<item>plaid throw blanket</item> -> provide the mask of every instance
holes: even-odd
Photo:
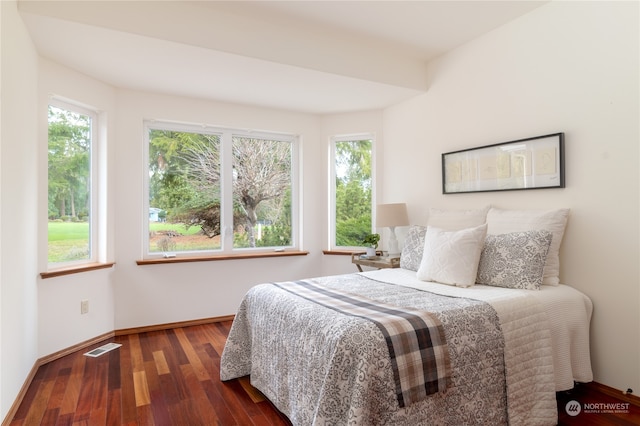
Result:
[[[401,408],[423,399],[428,395],[445,390],[450,379],[450,361],[442,324],[435,316],[427,312],[408,308],[401,308],[356,295],[317,285],[309,280],[273,284],[286,291],[345,314],[367,319],[376,324],[385,338],[392,366],[398,402]]]

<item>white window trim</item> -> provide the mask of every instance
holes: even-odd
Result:
[[[181,132],[212,134],[220,135],[221,159],[221,233],[221,248],[216,250],[181,251],[169,254],[178,257],[209,257],[219,255],[230,255],[242,253],[261,253],[278,251],[282,249],[291,250],[299,250],[301,246],[300,235],[300,174],[300,136],[289,133],[264,131],[193,123],[178,122],[163,120],[144,120],[144,150],[143,157],[145,161],[143,176],[144,183],[143,212],[142,216],[143,224],[143,259],[154,259],[167,257],[167,253],[150,251],[149,242],[149,223],[148,219],[149,203],[149,174],[148,165],[150,129]],[[233,228],[227,224],[233,217],[233,205],[227,201],[232,199],[233,187],[227,182],[232,182],[233,170],[231,166],[233,163],[231,145],[233,136],[261,138],[277,141],[288,142],[292,143],[291,164],[292,245],[278,248],[270,247],[240,248],[233,248]]]
[[[98,153],[103,152],[102,148],[104,144],[101,139],[103,135],[103,125],[100,112],[96,109],[62,97],[54,96],[49,99],[47,107],[52,106],[91,117],[92,123],[91,128],[90,173],[90,205],[89,224],[90,254],[89,259],[65,262],[49,263],[48,258],[48,226],[45,226],[46,231],[46,247],[47,271],[53,271],[97,263],[106,259],[106,242],[100,238],[106,235],[106,219],[102,213],[103,209],[99,208],[104,204],[99,189],[103,180],[104,161],[100,161]],[[47,151],[48,149],[48,129],[49,125],[47,112]],[[47,197],[48,195],[48,177],[47,179]],[[46,164],[48,165],[48,155]]]
[[[376,137],[375,133],[355,133],[353,134],[344,134],[331,136],[329,142],[329,207],[328,215],[329,221],[328,228],[329,230],[328,243],[331,250],[349,250],[353,251],[362,249],[362,246],[337,246],[336,241],[336,196],[335,191],[336,179],[335,158],[336,152],[335,147],[337,142],[353,141],[358,140],[372,140],[371,149],[371,206],[372,228],[371,233],[375,232],[375,224],[376,186]]]

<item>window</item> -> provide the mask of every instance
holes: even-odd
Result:
[[[48,108],[48,270],[78,264],[97,262],[97,196],[97,171],[95,153],[97,141],[97,112],[53,99]]]
[[[351,135],[331,138],[331,203],[330,244],[332,248],[340,249],[361,247],[364,236],[372,232],[372,192],[373,180],[372,169],[373,135]]]
[[[167,123],[150,122],[145,124],[148,141],[148,236],[145,249],[149,256],[185,253],[190,255],[224,253],[242,250],[269,250],[296,247],[296,162],[297,144],[294,136],[223,129]]]

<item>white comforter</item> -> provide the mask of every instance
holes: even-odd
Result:
[[[575,382],[587,383],[593,380],[590,357],[589,336],[589,327],[593,310],[592,302],[586,295],[568,285],[549,286],[544,284],[539,291],[505,289],[475,284],[472,288],[461,288],[421,281],[416,276],[416,272],[404,269],[382,269],[384,270],[366,272],[362,274],[376,280],[429,291],[439,294],[472,298],[492,303],[503,304],[505,300],[520,292],[535,298],[542,306],[548,317],[553,353],[553,362],[556,392],[572,389]]]

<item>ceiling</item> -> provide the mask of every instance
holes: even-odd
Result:
[[[429,61],[542,5],[547,1],[182,1],[97,1],[19,0],[19,10],[40,55],[117,87],[320,114],[336,113],[383,108],[427,91],[427,65]]]

